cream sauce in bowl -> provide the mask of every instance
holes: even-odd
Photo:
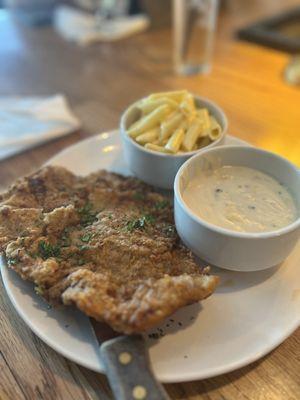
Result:
[[[288,190],[279,182],[270,176],[259,171],[251,168],[239,166],[223,166],[213,170],[204,172],[199,176],[194,177],[188,184],[183,193],[183,199],[186,204],[197,216],[210,223],[230,230],[253,233],[258,232],[267,232],[277,230],[288,225],[297,219],[298,215],[297,209],[294,201]]]

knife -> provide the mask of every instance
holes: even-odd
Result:
[[[155,378],[151,368],[148,352],[144,339],[141,335],[121,335],[111,329],[107,324],[99,322],[91,318],[89,318],[99,345],[99,354],[104,366],[107,377],[116,400],[168,400],[169,398],[162,385]]]

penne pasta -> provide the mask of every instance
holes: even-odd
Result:
[[[136,141],[140,144],[145,144],[149,142],[153,142],[158,138],[160,130],[159,127],[156,127],[136,137]]]
[[[140,120],[135,121],[132,125],[130,125],[129,129],[134,129],[139,126]]]
[[[151,94],[152,95],[148,96],[149,100],[152,100],[160,98],[165,97],[169,98],[178,102],[178,103],[182,101],[183,97],[187,95],[188,93],[188,91],[184,90],[180,90],[178,91],[166,92],[162,92]]]
[[[190,125],[188,120],[185,118],[184,118],[179,127],[183,129],[185,134],[186,132],[187,128],[188,130],[189,125]]]
[[[210,119],[211,123],[210,128],[208,135],[211,140],[213,141],[217,140],[220,136],[222,131],[221,127],[213,116],[211,116]]]
[[[171,135],[174,130],[179,127],[179,126],[183,120],[183,114],[178,111],[175,111],[175,112],[171,114],[169,118],[161,124],[161,128],[160,137],[161,140],[168,139]]]
[[[154,110],[149,114],[141,118],[138,122],[138,124],[133,127],[130,127],[128,131],[127,132],[130,137],[135,138],[141,134],[153,128],[161,122],[171,111],[170,107],[169,106],[164,104],[160,106]]]
[[[170,108],[174,110],[178,105],[175,101],[171,99],[166,97],[164,97],[154,100],[150,100],[147,98],[144,100],[139,104],[138,103],[138,107],[142,112],[143,116],[148,114],[160,106],[166,104],[170,106]]]
[[[195,116],[196,114],[196,110],[193,96],[190,94],[189,94],[185,96],[183,100],[180,104],[179,106],[180,110],[184,113],[185,116],[190,118]]]
[[[222,128],[216,118],[210,114],[207,108],[198,108],[193,95],[185,90],[180,90],[171,92],[163,92],[152,94],[137,103],[137,107],[139,112],[139,119],[132,124],[127,130],[127,134],[140,145],[147,149],[163,153],[173,154],[190,151],[194,151],[208,145],[219,138],[222,133]]]
[[[202,130],[201,136],[207,136],[209,133],[211,124],[209,114],[207,109],[203,108],[198,110],[197,111],[197,117],[201,120],[202,124]]]
[[[165,148],[173,153],[177,153],[181,145],[184,138],[184,129],[182,128],[177,128],[170,138],[165,146]]]
[[[147,143],[145,146],[145,148],[151,150],[159,152],[166,153],[170,154],[170,150],[169,152],[165,147],[161,146],[151,143]]]
[[[196,118],[188,129],[183,141],[182,146],[185,151],[192,151],[193,147],[200,136],[200,134],[202,131],[202,121],[200,121],[197,117],[197,120]]]

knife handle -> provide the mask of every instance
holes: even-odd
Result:
[[[117,400],[167,400],[169,398],[163,387],[155,378],[151,369],[148,353],[143,337],[139,335],[133,335],[131,336],[121,336],[107,341],[100,346],[101,361],[103,361],[108,379],[114,395]]]

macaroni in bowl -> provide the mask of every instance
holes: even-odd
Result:
[[[172,154],[194,151],[203,147],[218,139],[221,135],[222,131],[221,127],[213,115],[210,114],[207,108],[197,108],[192,94],[185,90],[180,91],[166,92],[152,94],[147,97],[136,104],[136,106],[140,111],[140,118],[131,125],[127,130],[127,134],[139,144],[149,150]]]

